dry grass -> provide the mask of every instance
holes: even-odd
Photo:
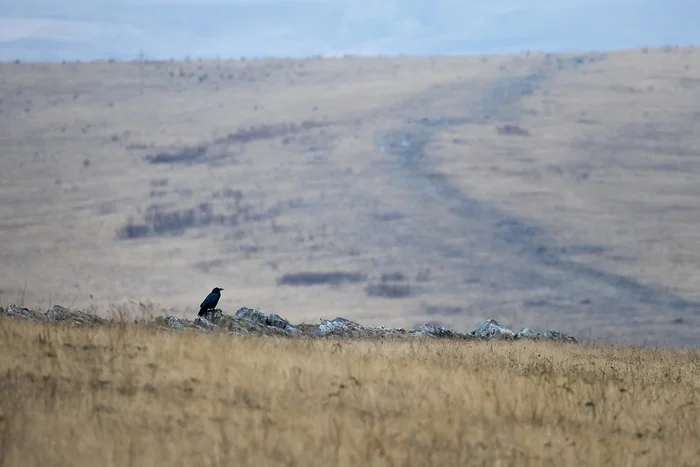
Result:
[[[638,50],[616,52],[603,61],[588,64],[581,70],[563,70],[553,81],[520,100],[525,112],[518,122],[531,136],[505,138],[479,125],[465,125],[443,134],[443,143],[456,138],[471,141],[470,146],[443,144],[432,154],[441,159],[441,169],[461,174],[454,179],[458,185],[481,198],[503,200],[508,209],[546,226],[564,242],[583,242],[604,245],[610,249],[602,254],[580,256],[577,260],[647,283],[660,285],[695,300],[700,299],[700,234],[696,228],[700,220],[700,210],[696,202],[700,193],[696,178],[700,168],[700,114],[693,103],[700,97],[700,55],[693,48],[674,51],[656,50],[645,55]]]
[[[328,297],[317,288],[278,288],[275,281],[286,273],[321,270],[364,271],[376,268],[376,262],[398,258],[375,240],[368,241],[367,231],[381,234],[380,224],[371,222],[374,214],[411,208],[404,199],[391,196],[383,179],[375,177],[375,162],[387,158],[373,152],[373,132],[403,116],[400,110],[387,117],[385,112],[423,89],[453,80],[459,75],[498,76],[499,57],[484,65],[474,58],[445,58],[426,68],[424,59],[264,60],[257,61],[45,64],[0,64],[3,86],[0,107],[0,195],[7,201],[0,206],[0,256],[16,270],[3,285],[5,301],[19,302],[26,282],[26,306],[57,304],[104,307],[127,300],[152,300],[160,304],[194,311],[202,293],[217,284],[226,289],[222,305],[236,309],[246,305],[282,311],[295,320],[320,318],[318,310],[380,323],[403,314],[399,303],[383,303],[381,315],[376,312],[378,301],[363,296],[363,285],[333,293],[337,307],[328,310]],[[188,229],[182,235],[121,241],[116,232],[131,219],[138,223],[150,205],[161,205],[170,210],[182,210],[210,202],[216,214],[229,215],[233,201],[221,193],[239,190],[255,215],[281,204],[283,210],[273,219],[243,222],[233,226]],[[215,164],[149,164],[144,156],[203,144],[226,156]],[[328,126],[289,134],[275,133],[244,143],[216,144],[212,141],[256,126],[300,125],[307,120]],[[412,278],[424,267],[400,261],[395,267]],[[412,325],[413,318],[401,315],[396,325]],[[387,203],[374,201],[378,191],[384,189]],[[303,202],[301,210],[287,207],[296,200]],[[348,213],[357,221],[348,226]]]
[[[297,465],[310,466],[349,465],[426,466],[430,465],[675,466],[698,465],[699,426],[700,354],[693,350],[667,350],[528,342],[336,341],[285,340],[160,331],[146,326],[116,324],[89,329],[32,323],[3,318],[0,322],[0,466],[243,465]]]
[[[176,308],[192,317],[205,294],[216,285],[225,289],[220,305],[226,312],[246,306],[280,314],[295,322],[340,316],[366,323],[410,327],[428,320],[460,330],[489,317],[510,325],[560,329],[584,338],[668,344],[695,342],[700,323],[700,213],[698,100],[700,96],[700,54],[696,48],[581,54],[475,57],[426,57],[107,63],[0,63],[0,260],[7,273],[2,279],[2,301],[45,309],[51,304],[105,310],[113,304],[150,300],[156,308]],[[363,281],[308,286],[280,284],[280,278],[306,272],[360,274]],[[412,165],[387,149],[386,132],[399,135],[394,142],[399,150],[407,140],[419,142]],[[123,239],[124,227],[139,228],[173,218],[181,219],[155,235]],[[527,227],[509,235],[512,226],[536,226],[537,237]],[[455,120],[444,126],[421,124],[425,121]],[[384,284],[384,275],[405,277]],[[555,258],[537,256],[540,250],[554,253]]]

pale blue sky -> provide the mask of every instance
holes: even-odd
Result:
[[[511,53],[526,49],[555,52],[700,43],[700,0],[499,0],[482,1],[426,0],[301,0],[297,1],[271,0],[243,1],[161,0],[0,0],[0,60],[134,59],[143,51],[148,58],[288,56],[331,55],[346,53],[395,55],[402,54]]]

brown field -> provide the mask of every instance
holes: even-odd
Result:
[[[213,286],[225,288],[220,306],[230,313],[241,306],[255,307],[300,322],[342,316],[365,323],[408,327],[427,320],[463,330],[488,317],[514,327],[555,328],[588,340],[693,345],[700,327],[700,184],[696,183],[700,166],[700,52],[691,47],[563,55],[524,54],[519,56],[273,60],[0,64],[0,302],[45,308],[53,304],[106,311],[110,306],[138,311],[140,302],[190,315]]]
[[[513,466],[684,466],[699,465],[700,427],[700,354],[696,351],[597,345],[513,341],[479,342],[420,340],[318,340],[252,337],[163,331],[145,325],[119,324],[88,328],[26,322],[0,317],[0,466],[198,466],[202,465],[395,466],[468,465]]]

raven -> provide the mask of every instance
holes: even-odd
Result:
[[[206,311],[211,310],[215,308],[221,296],[220,291],[225,289],[215,287],[209,295],[203,301],[200,306],[200,310],[197,316],[202,316]]]

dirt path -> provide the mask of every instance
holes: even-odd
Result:
[[[479,292],[471,295],[482,297],[470,306],[487,315],[497,315],[509,310],[539,316],[538,320],[559,325],[585,317],[591,327],[575,329],[594,338],[638,341],[648,337],[651,341],[688,343],[694,340],[693,332],[682,326],[658,328],[656,317],[671,319],[696,315],[700,312],[700,303],[690,301],[628,278],[576,262],[576,254],[605,252],[604,245],[562,245],[549,231],[508,214],[491,203],[473,198],[451,184],[448,174],[435,173],[429,149],[430,142],[443,129],[468,122],[481,123],[516,124],[520,113],[519,98],[553,78],[560,69],[585,66],[585,62],[603,59],[597,56],[587,56],[556,63],[543,62],[527,75],[505,78],[491,86],[467,81],[453,85],[450,99],[459,101],[463,116],[424,115],[408,109],[435,108],[433,100],[439,95],[444,96],[444,88],[419,95],[404,104],[403,111],[417,116],[402,127],[375,135],[377,148],[393,157],[393,162],[402,168],[387,182],[414,194],[413,234],[402,238],[403,245],[413,245],[425,255],[441,256],[451,267],[453,277],[442,284],[445,289],[458,290],[466,284]],[[463,239],[462,242],[442,243],[441,239]],[[617,334],[621,326],[628,330],[623,337]],[[479,89],[480,97],[474,99],[474,89]],[[615,331],[607,330],[615,324]]]

